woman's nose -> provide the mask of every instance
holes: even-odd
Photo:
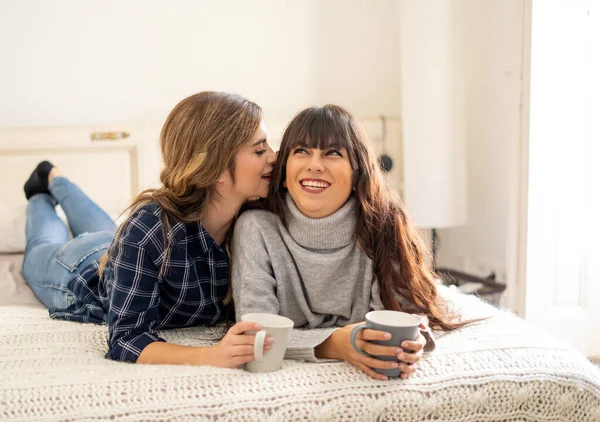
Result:
[[[309,171],[317,171],[322,172],[324,169],[322,159],[319,154],[313,154],[310,160],[308,168]]]
[[[270,164],[274,164],[276,161],[277,157],[277,153],[273,151],[273,150],[269,145],[268,149],[267,154],[267,163]]]

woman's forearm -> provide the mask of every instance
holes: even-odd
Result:
[[[335,331],[322,343],[315,348],[315,356],[320,359],[339,359],[335,345],[335,339],[334,337],[338,331]]]
[[[156,341],[149,344],[143,349],[136,362],[139,364],[161,364],[184,365],[211,365],[210,358],[211,347],[198,347],[184,346]]]

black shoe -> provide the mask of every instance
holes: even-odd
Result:
[[[50,172],[54,166],[48,161],[40,162],[27,181],[24,186],[25,197],[29,200],[33,195],[42,193],[49,194],[48,185],[48,176]]]

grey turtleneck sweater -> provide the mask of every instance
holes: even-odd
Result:
[[[242,214],[235,225],[232,246],[232,275],[231,280],[237,320],[245,313],[258,312],[277,314],[287,317],[294,321],[294,328],[310,328],[310,330],[295,330],[285,356],[293,359],[316,360],[313,349],[323,342],[339,327],[363,321],[366,313],[372,310],[383,309],[379,294],[378,284],[372,268],[372,261],[362,250],[354,237],[356,202],[352,197],[335,213],[325,218],[315,219],[304,216],[288,194],[286,201],[286,226],[277,215],[266,211],[252,210]],[[410,303],[399,297],[402,308],[407,312],[411,311]],[[431,350],[434,346],[433,339],[426,333],[428,343],[425,350]]]

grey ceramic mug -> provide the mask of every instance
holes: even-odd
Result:
[[[355,326],[352,331],[350,341],[354,349],[360,354],[386,361],[398,361],[397,356],[383,356],[367,354],[356,345],[356,337],[359,331],[367,328],[390,333],[392,336],[390,340],[382,341],[371,341],[375,344],[400,347],[402,341],[409,340],[414,341],[417,337],[421,320],[418,316],[397,311],[382,310],[380,311],[372,311],[366,314],[365,319],[365,323]],[[384,369],[372,368],[379,373],[391,377],[399,377],[401,373],[400,368],[388,369]]]

